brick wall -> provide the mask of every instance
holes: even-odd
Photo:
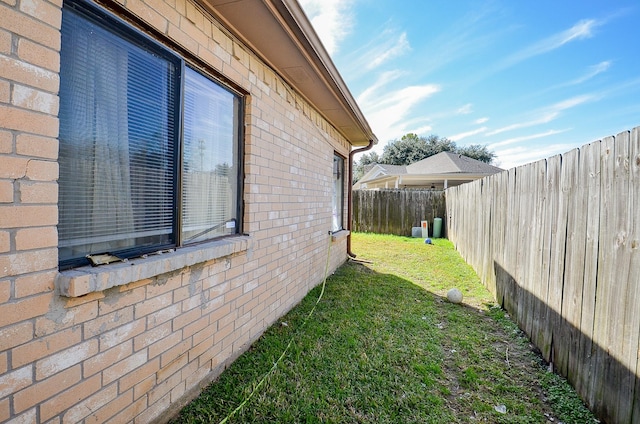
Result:
[[[349,144],[292,89],[197,6],[185,0],[120,0],[122,6],[176,43],[203,60],[247,92],[245,123],[244,236],[235,241],[216,242],[197,248],[180,249],[165,256],[130,264],[126,270],[112,265],[83,274],[57,272],[58,101],[61,0],[0,0],[0,422],[149,422],[165,420],[167,409],[178,407],[195,394],[201,386],[217,376],[224,364],[234,359],[324,277],[328,246],[332,242],[330,272],[346,259],[346,238],[330,239],[332,154],[348,155]]]

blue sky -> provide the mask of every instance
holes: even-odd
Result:
[[[636,0],[428,0],[299,0],[330,55],[379,140],[375,150],[381,154],[386,143],[410,132],[422,135],[434,134],[454,140],[459,145],[484,144],[497,154],[496,164],[506,169],[560,153],[640,125],[640,1]]]

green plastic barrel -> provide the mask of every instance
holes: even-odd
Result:
[[[434,218],[433,233],[433,237],[435,238],[439,238],[441,237],[442,225],[442,218]]]

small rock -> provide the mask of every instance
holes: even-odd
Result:
[[[507,409],[505,405],[499,405],[494,407],[494,409],[498,412],[502,414],[506,414],[507,413]]]
[[[452,303],[457,304],[462,302],[463,298],[463,294],[456,288],[451,288],[447,293],[447,299]]]

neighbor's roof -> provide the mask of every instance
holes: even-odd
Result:
[[[378,174],[393,175],[406,174],[406,165],[399,165],[381,164],[375,163],[364,166],[364,170],[365,174],[375,168]]]
[[[394,165],[373,163],[364,166],[364,173],[360,180],[355,183],[354,187],[360,187],[361,183],[374,180],[385,177],[406,174],[406,165]]]
[[[478,174],[493,174],[502,171],[502,169],[486,163],[460,154],[449,152],[442,152],[406,166],[406,173],[411,174],[440,174],[455,173]]]
[[[354,146],[361,146],[377,140],[363,114],[302,9],[296,0],[196,0],[219,19],[232,33],[273,69],[313,106]]]
[[[374,164],[366,167],[364,176],[354,184],[353,188],[358,189],[365,185],[373,187],[399,182],[406,186],[417,186],[423,184],[431,184],[436,180],[450,180],[455,181],[471,180],[494,174],[502,171],[502,169],[463,155],[449,152],[442,152],[406,166],[378,164]]]

